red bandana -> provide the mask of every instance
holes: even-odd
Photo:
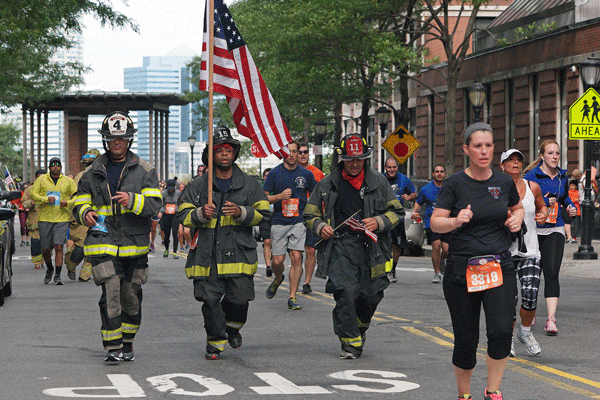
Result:
[[[342,177],[350,183],[355,189],[360,190],[361,187],[364,179],[364,167],[356,177],[349,176],[343,169],[342,173]]]

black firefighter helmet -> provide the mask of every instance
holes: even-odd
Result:
[[[98,132],[102,135],[103,145],[106,151],[108,150],[106,142],[112,141],[119,138],[129,141],[129,146],[130,148],[133,141],[134,135],[138,130],[134,126],[133,122],[129,116],[125,112],[119,111],[115,111],[108,114],[104,119],[101,128]]]
[[[365,159],[369,158],[373,149],[372,147],[368,145],[366,140],[362,137],[356,134],[350,134],[345,136],[341,139],[340,146],[336,150],[337,154],[338,154],[341,161],[349,161],[353,159]]]
[[[213,150],[219,146],[224,144],[228,144],[232,146],[234,150],[234,162],[236,161],[239,155],[241,145],[239,141],[233,138],[230,131],[226,126],[220,124],[214,129],[213,142]],[[209,165],[208,160],[208,142],[203,151],[202,156],[202,161],[204,165]]]

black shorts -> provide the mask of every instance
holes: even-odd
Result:
[[[305,247],[312,247],[314,248],[316,244],[316,243],[321,239],[314,234],[313,234],[311,230],[307,229],[305,243]]]
[[[439,240],[448,243],[447,234],[443,234],[432,231],[431,228],[425,228],[428,244],[431,245],[434,241]]]
[[[571,217],[569,214],[569,213],[565,207],[561,207],[562,218],[565,224],[571,224]]]
[[[271,239],[270,228],[270,224],[268,223],[260,223],[259,225],[259,229],[260,235],[263,241],[265,240],[269,240]]]
[[[404,219],[403,219],[390,231],[390,235],[392,239],[392,245],[396,246],[399,248],[408,248],[408,244],[406,235]]]

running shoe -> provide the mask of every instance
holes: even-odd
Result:
[[[522,332],[520,327],[517,332],[517,338],[521,343],[525,345],[528,353],[533,356],[538,356],[541,352],[540,346],[534,337],[531,331],[527,332]]]
[[[499,391],[488,392],[487,388],[486,387],[484,394],[484,400],[503,400],[503,397],[501,392]]]
[[[340,359],[347,360],[354,360],[358,358],[358,356],[353,353],[342,350],[341,354],[339,356]]]
[[[205,355],[205,359],[208,360],[221,360],[222,358],[220,352],[214,352],[216,353],[210,352],[206,352]]]
[[[26,243],[26,246],[30,246],[30,242],[28,240]]]
[[[54,281],[55,285],[63,285],[63,281],[62,283],[60,275],[54,275]]]
[[[464,395],[458,396],[458,400],[473,399],[473,398],[470,394],[466,394]]]
[[[304,309],[299,305],[296,300],[296,297],[292,297],[288,299],[288,308],[292,310],[300,310]]]
[[[173,258],[175,259],[179,259],[179,256],[175,253],[173,253]]]
[[[76,278],[76,272],[71,270],[67,270],[67,274],[69,279],[72,280],[76,280],[77,276]]]
[[[511,340],[511,347],[509,356],[512,357],[516,357],[516,353],[514,344],[514,340],[515,339]]]
[[[267,266],[266,269],[266,275],[267,277],[271,277],[273,274],[273,272],[271,266]]]
[[[164,250],[166,251],[163,253],[163,257],[166,258],[169,256],[169,252],[168,250]]]
[[[38,265],[34,264],[35,269],[42,269],[43,267],[43,265]]]
[[[185,247],[183,246],[180,247],[180,252],[183,252],[181,253],[185,252]]]
[[[153,243],[151,243],[149,247],[149,251],[152,253],[156,252],[155,251],[155,248]]]
[[[302,285],[304,286],[303,287],[302,292],[303,294],[307,294],[311,292],[312,292],[312,288],[311,288],[310,284],[306,283]]]
[[[134,355],[133,348],[132,344],[124,343],[122,351],[122,361],[133,361],[134,359]]]
[[[20,245],[21,247],[25,245],[25,241],[22,241]]]
[[[54,270],[52,269],[47,269],[47,271],[44,280],[44,284],[48,284],[52,282],[52,279]]]
[[[116,349],[112,350],[109,350],[106,355],[104,359],[105,363],[117,363],[121,361],[122,361],[123,354],[120,349]]]
[[[442,278],[441,274],[437,273],[435,274],[434,275],[434,276],[432,280],[432,283],[440,283],[442,279]]]
[[[281,284],[283,282],[284,276],[283,276],[281,282],[277,282],[276,278],[271,282],[267,288],[266,293],[266,298],[271,299],[276,295],[278,288]]]
[[[397,283],[397,279],[395,274],[392,274],[391,284],[392,283]]]
[[[556,324],[556,320],[553,318],[549,318],[546,323],[544,330],[547,335],[552,336],[556,336],[558,333],[558,329]]]

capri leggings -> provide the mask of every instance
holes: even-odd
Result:
[[[503,285],[489,290],[471,293],[467,292],[466,283],[458,283],[453,280],[453,260],[450,256],[446,261],[446,271],[443,281],[443,290],[450,313],[454,332],[454,346],[452,362],[456,366],[462,369],[469,370],[474,368],[476,364],[476,353],[479,340],[479,326],[481,307],[483,303],[485,316],[488,345],[487,353],[493,359],[502,359],[508,357],[510,353],[512,338],[513,323],[515,316],[515,298],[517,294],[516,276],[511,256],[501,261],[503,276]]]
[[[526,311],[532,311],[537,309],[537,300],[540,282],[541,271],[540,266],[540,262],[538,258],[530,257],[532,258],[513,257],[515,268],[520,281],[521,293],[521,307]],[[518,300],[517,298],[515,305],[517,304]]]
[[[178,248],[178,235],[179,223],[177,219],[175,214],[167,214],[163,213],[160,222],[161,229],[164,233],[164,239],[165,249],[168,250],[170,241],[170,237],[172,234],[173,242],[173,252],[177,252]]]
[[[560,297],[559,274],[564,251],[565,237],[561,232],[554,232],[549,235],[538,235],[539,247],[541,254],[540,265],[545,279],[544,294],[544,298],[555,297]]]

